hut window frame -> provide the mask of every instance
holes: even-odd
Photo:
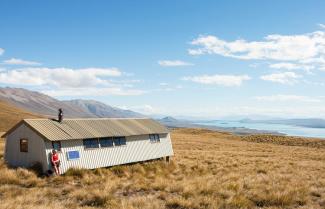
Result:
[[[26,152],[27,154],[28,150],[28,139],[24,138],[20,139],[20,152]]]
[[[159,134],[149,134],[149,139],[151,143],[159,143],[160,142],[160,138]]]
[[[100,148],[100,146],[98,138],[93,138],[89,139],[83,139],[83,143],[84,149],[96,149]]]
[[[52,141],[52,148],[57,151],[61,152],[61,147],[62,149],[61,142],[62,141]],[[58,145],[57,147],[55,146]]]
[[[109,148],[114,147],[114,144],[113,137],[106,137],[102,138],[99,138],[99,143],[101,148]],[[107,143],[108,142],[110,143]]]
[[[126,137],[125,136],[122,136],[118,137],[113,137],[114,146],[126,146]]]

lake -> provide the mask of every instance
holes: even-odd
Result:
[[[325,140],[325,128],[313,128],[296,126],[290,125],[280,124],[258,123],[250,123],[252,122],[247,123],[238,121],[222,120],[213,120],[215,121],[199,122],[195,124],[214,126],[223,127],[239,127],[251,129],[270,131],[274,131],[277,132],[291,136],[315,137],[320,138],[324,138]]]

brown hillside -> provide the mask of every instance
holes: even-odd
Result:
[[[264,209],[323,209],[325,205],[325,148],[312,148],[299,142],[301,146],[293,146],[274,144],[275,140],[268,138],[259,143],[226,133],[217,132],[200,129],[174,129],[172,133],[172,141],[175,154],[170,165],[163,162],[156,162],[90,170],[71,170],[64,176],[49,178],[39,178],[33,171],[20,168],[16,169],[8,168],[3,159],[4,142],[0,140],[0,208],[60,209],[73,208],[97,209],[104,208],[119,209],[123,208],[132,209]]]
[[[39,115],[33,114],[18,108],[11,104],[3,101],[0,101],[0,132],[5,132],[17,123],[22,119],[27,118],[33,118],[42,117]]]

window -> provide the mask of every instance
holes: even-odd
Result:
[[[53,141],[52,144],[52,148],[57,151],[61,151],[61,142],[59,141]]]
[[[99,140],[100,146],[103,147],[113,147],[113,139],[111,138],[102,138],[100,139]]]
[[[119,146],[126,145],[126,138],[124,137],[104,137],[106,138],[95,139],[97,138],[91,139],[85,139],[83,140],[83,144],[85,149],[94,148],[103,148],[108,147]]]
[[[20,139],[20,152],[28,152],[28,140],[26,139]]]
[[[120,137],[120,144],[122,145],[126,145],[126,138],[124,137]]]
[[[149,136],[150,142],[155,143],[160,142],[160,139],[159,134],[150,134]]]
[[[76,160],[80,159],[80,154],[78,150],[70,150],[72,151],[67,151],[67,154],[68,160]]]
[[[86,149],[93,148],[99,148],[99,144],[98,139],[84,139],[83,142],[83,144]]]
[[[126,145],[126,138],[124,137],[113,137],[114,145],[117,146]]]

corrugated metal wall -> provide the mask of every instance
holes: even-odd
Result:
[[[63,173],[72,167],[81,168],[94,169],[92,168],[106,167],[115,165],[124,164],[141,161],[149,160],[173,155],[173,151],[170,136],[170,134],[160,134],[160,139],[161,139],[159,143],[151,143],[149,139],[149,135],[145,135],[135,136],[126,137],[126,145],[106,148],[84,149],[83,140],[75,140],[61,141],[62,150],[59,154],[61,162],[61,173]],[[68,160],[67,155],[67,151],[73,151],[75,150],[79,151],[80,155],[80,159],[74,160]],[[50,169],[50,156],[52,148],[52,143],[49,141],[45,141],[46,147],[46,152],[48,163],[48,169]]]
[[[44,171],[48,167],[45,155],[45,144],[43,139],[28,127],[24,124],[21,124],[15,131],[11,133],[6,137],[5,154],[5,160],[10,166],[14,166],[27,167],[31,166],[33,163],[38,162],[42,163]],[[20,138],[28,139],[28,152],[20,152]]]

